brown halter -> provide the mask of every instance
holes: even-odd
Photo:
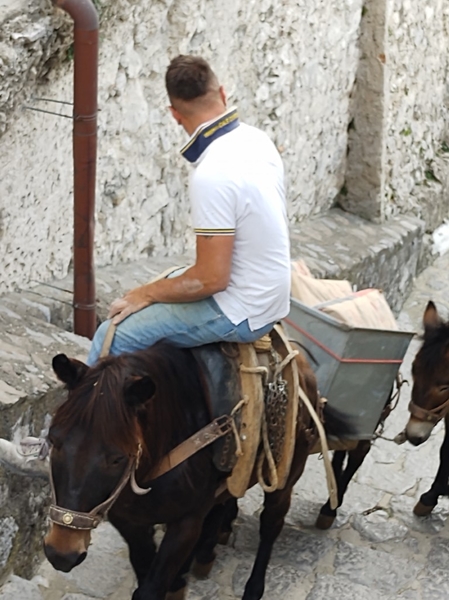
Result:
[[[130,457],[128,465],[120,481],[108,499],[98,505],[88,513],[74,511],[58,506],[52,473],[51,464],[51,452],[50,455],[50,480],[52,496],[52,503],[49,508],[49,517],[52,522],[58,525],[77,530],[90,530],[96,528],[100,523],[116,500],[130,479],[135,481],[135,472],[138,467],[142,450],[140,443],[138,447],[137,455]],[[142,491],[147,494],[152,488]]]
[[[140,488],[136,481],[135,474],[138,468],[143,448],[139,442],[136,456],[131,456],[127,467],[120,481],[107,500],[98,505],[88,513],[74,511],[58,506],[52,474],[50,452],[50,479],[52,494],[52,503],[49,508],[49,518],[55,524],[77,530],[90,530],[96,528],[106,516],[108,511],[112,506],[129,481],[132,491],[138,495],[148,494],[152,488]],[[165,456],[161,460],[152,470],[148,480],[153,481],[171,470],[201,450],[227,434],[233,431],[233,417],[225,415],[217,418],[175,448]]]
[[[96,528],[105,516],[129,481],[132,491],[138,495],[145,495],[151,491],[151,487],[145,489],[138,486],[135,476],[142,453],[142,446],[139,442],[136,455],[130,457],[128,465],[120,481],[107,500],[98,505],[88,513],[74,511],[58,506],[56,496],[52,474],[50,453],[50,479],[52,494],[52,503],[49,508],[49,517],[52,522],[58,525],[77,530],[90,530]],[[168,472],[207,446],[231,432],[235,432],[233,416],[224,415],[215,419],[171,451],[152,469],[148,480],[152,481]],[[116,328],[111,321],[105,338],[100,356],[103,357],[108,355]]]
[[[449,410],[449,397],[444,403],[432,409],[425,409],[417,405],[412,401],[410,401],[408,409],[412,416],[421,421],[431,422],[435,425],[448,414]]]

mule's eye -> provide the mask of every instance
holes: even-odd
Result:
[[[60,449],[62,444],[61,445],[61,441],[55,436],[50,433],[49,434],[47,437],[47,440],[51,447],[55,448],[56,449]]]
[[[442,385],[444,386],[440,386],[439,391],[442,393],[448,392],[449,390],[449,385]]]
[[[112,457],[110,460],[110,464],[113,466],[117,466],[121,464],[122,464],[125,459],[126,458],[122,455],[120,456]]]

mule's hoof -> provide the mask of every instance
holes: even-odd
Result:
[[[214,560],[208,563],[200,563],[195,560],[191,568],[191,572],[195,578],[200,579],[206,579],[209,575],[211,571],[214,564]]]
[[[335,520],[336,517],[322,514],[319,514],[319,515],[315,523],[315,527],[321,530],[326,530],[330,528],[333,524]]]
[[[186,592],[187,588],[186,586],[182,588],[181,588],[175,592],[168,592],[165,597],[165,600],[185,600],[186,598]]]
[[[424,504],[420,501],[418,501],[413,510],[413,512],[416,516],[421,517],[427,516],[430,515],[433,510],[435,506],[428,506]]]
[[[232,531],[228,531],[224,532],[220,532],[220,533],[218,536],[217,542],[218,544],[226,546],[228,543],[231,536]]]

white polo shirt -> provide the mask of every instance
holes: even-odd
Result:
[[[258,129],[239,122],[234,109],[235,119],[231,130],[208,142],[208,132],[200,141],[201,131],[215,132],[221,124],[232,120],[226,116],[233,112],[228,111],[218,119],[199,128],[184,149],[191,148],[195,142],[200,153],[190,179],[190,194],[193,224],[196,235],[234,235],[234,244],[229,286],[213,296],[226,316],[236,325],[247,319],[251,330],[255,330],[286,316],[289,311],[291,277],[289,243],[284,186],[284,169],[279,153],[267,135]]]

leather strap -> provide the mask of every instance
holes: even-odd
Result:
[[[125,486],[134,475],[139,463],[141,449],[140,445],[136,457],[132,457],[125,472],[116,488],[108,499],[96,507],[89,513],[84,513],[63,508],[56,504],[56,495],[50,466],[50,478],[52,490],[53,501],[49,509],[49,517],[52,522],[65,527],[80,530],[90,530],[96,528],[118,497]],[[149,476],[149,480],[154,480],[168,472],[201,450],[232,431],[233,416],[226,415],[216,419],[179,445],[163,458],[157,466],[153,468]],[[148,493],[152,488],[148,488],[144,493]]]
[[[412,401],[410,401],[408,408],[412,416],[419,420],[424,421],[431,422],[435,424],[445,417],[449,411],[449,397],[444,403],[437,407],[433,409],[428,410],[418,406]]]
[[[216,419],[179,445],[166,455],[151,472],[147,480],[154,480],[168,472],[192,456],[196,453],[232,431],[232,425],[233,417],[226,415]]]
[[[100,516],[92,516],[87,513],[82,513],[75,511],[65,509],[52,504],[49,506],[49,518],[54,523],[71,529],[80,530],[88,530],[95,529],[101,521],[102,517]]]
[[[103,358],[109,355],[109,353],[115,333],[116,329],[116,327],[112,321],[113,320],[111,320],[105,336],[100,354],[100,358]]]

